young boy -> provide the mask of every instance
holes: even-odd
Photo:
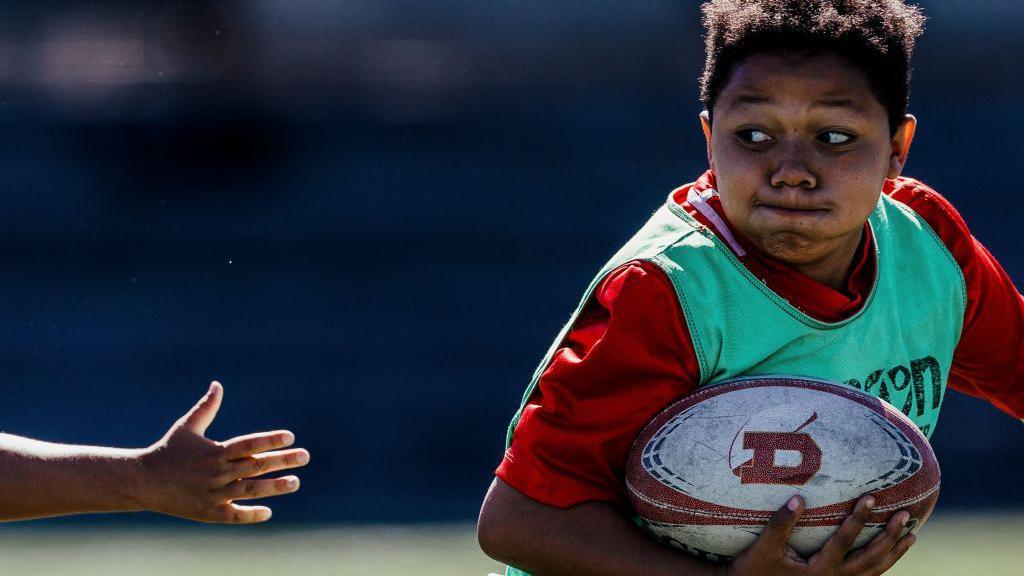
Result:
[[[986,399],[1016,418],[1024,417],[1024,302],[1011,281],[946,200],[917,180],[900,177],[916,128],[916,118],[907,114],[909,58],[925,21],[919,10],[898,0],[711,0],[703,5],[708,55],[702,81],[702,123],[711,170],[673,192],[653,218],[601,271],[538,369],[510,430],[507,450],[481,510],[478,532],[481,548],[493,558],[538,574],[611,575],[872,575],[886,572],[916,541],[913,534],[898,538],[908,513],[896,512],[884,531],[862,549],[848,553],[874,501],[866,495],[818,555],[802,559],[785,544],[803,509],[803,501],[795,496],[779,509],[757,541],[727,565],[713,565],[653,542],[632,522],[622,474],[631,444],[644,425],[671,401],[698,388],[742,375],[788,373],[847,383],[900,407],[927,436],[933,431],[946,385]]]
[[[217,413],[223,394],[223,386],[213,381],[207,394],[187,413],[175,423],[159,441],[144,450],[53,444],[0,433],[0,521],[92,512],[152,511],[204,522],[237,523],[245,524],[267,521],[272,511],[265,506],[239,506],[232,501],[274,496],[294,492],[300,485],[296,476],[256,480],[251,477],[306,465],[310,455],[303,449],[278,450],[292,444],[295,436],[287,430],[249,434],[223,442],[210,441],[203,435]]]

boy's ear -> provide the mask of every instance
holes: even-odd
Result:
[[[714,171],[713,155],[712,157],[711,139],[712,137],[710,115],[708,111],[704,110],[699,115],[700,120],[706,140],[707,154],[709,166]]]
[[[911,145],[913,141],[917,124],[917,120],[915,116],[907,114],[896,130],[891,142],[891,151],[887,178],[892,179],[899,177],[906,163]]]

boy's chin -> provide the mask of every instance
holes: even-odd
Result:
[[[798,266],[812,263],[820,260],[830,252],[830,243],[809,236],[803,232],[799,233],[786,231],[769,234],[757,243],[764,254],[774,259],[790,265]]]

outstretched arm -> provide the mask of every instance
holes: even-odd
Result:
[[[244,523],[262,522],[270,518],[271,510],[263,506],[238,506],[233,500],[269,497],[296,491],[299,484],[296,476],[266,479],[252,477],[301,466],[308,462],[309,453],[302,449],[278,450],[292,444],[295,436],[286,430],[250,434],[219,443],[203,435],[216,415],[224,392],[222,386],[214,381],[206,395],[169,429],[161,439],[147,448],[125,449],[48,443],[0,433],[0,521],[25,519],[91,512],[122,512],[147,510],[205,522]]]

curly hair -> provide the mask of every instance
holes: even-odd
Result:
[[[802,54],[834,53],[846,59],[865,73],[872,91],[888,113],[890,132],[894,133],[906,112],[909,98],[910,60],[916,40],[923,33],[925,19],[920,8],[897,0],[710,0],[702,5],[703,23],[706,29],[706,61],[701,80],[701,100],[710,113],[731,72],[740,61],[753,54],[768,52],[794,52]]]

